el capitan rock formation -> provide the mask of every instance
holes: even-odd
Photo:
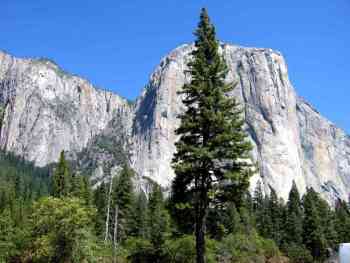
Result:
[[[79,166],[91,171],[94,179],[99,180],[108,173],[115,170],[124,160],[128,160],[141,178],[148,177],[166,187],[174,176],[170,164],[176,139],[173,131],[179,123],[177,116],[183,109],[180,96],[176,93],[189,78],[184,73],[193,45],[183,45],[162,59],[139,98],[132,104],[115,94],[97,89],[84,79],[64,72],[55,64],[47,60],[39,59],[18,59],[0,51],[0,102],[3,113],[1,127],[0,145],[2,149],[14,152],[41,166],[56,161],[61,150],[68,151],[72,159],[78,160]],[[286,198],[294,179],[302,193],[306,186],[312,186],[330,201],[337,197],[347,199],[350,192],[350,137],[322,116],[309,104],[297,95],[288,78],[287,66],[281,54],[270,49],[246,48],[223,44],[221,50],[230,69],[227,80],[238,84],[232,95],[241,101],[246,121],[246,128],[254,145],[253,158],[259,163],[259,173],[251,179],[253,189],[257,180],[262,180],[266,192],[270,184],[282,198]]]

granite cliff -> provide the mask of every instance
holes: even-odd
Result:
[[[80,168],[91,171],[94,180],[98,181],[111,172],[116,171],[123,161],[128,161],[137,172],[140,182],[145,178],[149,178],[167,187],[174,175],[170,164],[176,139],[173,131],[179,123],[177,116],[183,109],[181,97],[176,93],[189,78],[184,73],[193,45],[183,45],[166,56],[155,70],[140,97],[132,104],[113,93],[97,89],[85,80],[62,71],[55,63],[44,59],[18,59],[0,51],[0,102],[2,113],[0,148],[17,153],[41,166],[56,161],[61,150],[67,151]],[[294,179],[302,193],[307,186],[312,186],[330,201],[338,197],[346,199],[350,192],[350,137],[322,116],[308,103],[297,95],[288,78],[287,66],[281,54],[270,49],[248,48],[222,44],[221,51],[229,67],[228,82],[236,83],[236,88],[230,96],[235,96],[241,101],[246,121],[246,129],[254,146],[252,154],[259,166],[259,173],[252,178],[251,185],[252,189],[258,180],[262,181],[266,192],[270,185],[275,188],[282,198],[286,198]]]

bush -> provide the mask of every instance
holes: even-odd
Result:
[[[176,239],[167,240],[162,248],[161,253],[153,247],[149,240],[138,238],[133,237],[126,240],[124,244],[123,248],[126,252],[126,258],[130,260],[130,262],[137,263],[152,263],[156,262],[167,263],[194,263],[196,258],[195,245],[195,241],[193,236],[189,235],[186,235]],[[210,239],[206,240],[207,245],[206,249],[207,249],[206,257],[207,263],[212,263],[217,262],[215,252],[217,247],[216,242]]]
[[[190,263],[195,262],[196,256],[195,245],[195,241],[194,236],[190,235],[185,235],[179,238],[167,241],[165,246],[167,257],[167,262],[174,263]],[[206,239],[206,263],[212,263],[216,262],[216,256],[215,251],[216,253],[217,242],[211,239]]]
[[[271,258],[280,254],[278,248],[275,243],[271,240],[262,238],[253,230],[249,235],[240,233],[236,234],[231,234],[224,238],[220,243],[218,249],[218,256],[220,262],[249,262],[264,263],[266,259]]]
[[[141,263],[154,262],[154,252],[153,247],[149,240],[144,239],[140,238],[135,238],[133,237],[126,240],[125,243],[124,247],[126,251],[127,257],[132,263]]]
[[[32,236],[31,254],[35,262],[48,262],[60,260],[60,262],[93,262],[95,259],[95,252],[97,249],[96,240],[92,231],[93,219],[96,211],[83,205],[81,200],[74,198],[69,198],[61,199],[48,197],[41,199],[33,205],[33,213],[30,220],[31,224],[31,238]]]
[[[297,244],[287,244],[283,250],[290,259],[291,261],[291,263],[311,263],[313,262],[313,258],[309,250],[308,251],[305,247],[296,245]]]
[[[191,263],[195,261],[196,252],[195,251],[195,242],[193,236],[187,235],[186,236],[173,240],[168,240],[166,244],[167,251],[169,262],[190,263]]]

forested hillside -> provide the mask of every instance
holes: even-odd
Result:
[[[90,186],[86,177],[74,174],[62,155],[51,178],[47,168],[39,168],[12,155],[1,153],[0,180],[0,262],[114,262],[114,257],[120,262],[194,262],[195,258],[194,222],[192,217],[185,218],[174,205],[172,199],[165,198],[159,186],[154,184],[148,196],[142,192],[135,192],[133,184],[134,172],[126,166],[112,182],[103,183],[93,191]],[[264,196],[259,183],[253,195],[246,192],[240,206],[230,203],[221,209],[210,209],[207,224],[207,262],[264,262],[272,257],[278,262],[287,262],[286,256],[293,262],[313,262],[327,258],[330,249],[337,249],[337,244],[350,240],[350,216],[349,205],[340,200],[336,207],[332,209],[312,188],[301,198],[294,183],[287,201],[278,199],[275,192],[272,188],[270,196]]]

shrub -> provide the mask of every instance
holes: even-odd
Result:
[[[309,250],[308,250],[303,246],[299,246],[295,244],[287,244],[283,250],[290,259],[291,261],[291,263],[312,263],[313,261],[313,259],[311,254]]]
[[[95,252],[97,249],[96,241],[92,231],[92,217],[93,219],[96,211],[83,205],[81,200],[74,198],[67,198],[61,199],[48,197],[41,199],[34,204],[33,209],[33,213],[30,220],[31,224],[31,232],[32,242],[31,249],[34,262],[48,262],[60,260],[59,262],[93,262],[95,259]]]
[[[174,263],[191,263],[195,262],[196,256],[195,245],[195,241],[194,236],[190,235],[185,235],[179,238],[167,241],[165,246],[167,257],[167,262]],[[212,263],[216,262],[216,256],[215,251],[216,253],[217,242],[211,239],[206,239],[206,263]]]
[[[131,237],[125,241],[125,248],[127,252],[127,258],[133,263],[144,263],[153,262],[153,253],[154,255],[153,247],[149,240],[144,239],[140,238]]]
[[[235,234],[231,234],[224,238],[220,243],[218,249],[218,255],[221,262],[257,262],[265,263],[266,259],[271,258],[280,254],[278,248],[275,243],[271,240],[262,238],[254,231],[249,234],[245,234],[239,233]]]

